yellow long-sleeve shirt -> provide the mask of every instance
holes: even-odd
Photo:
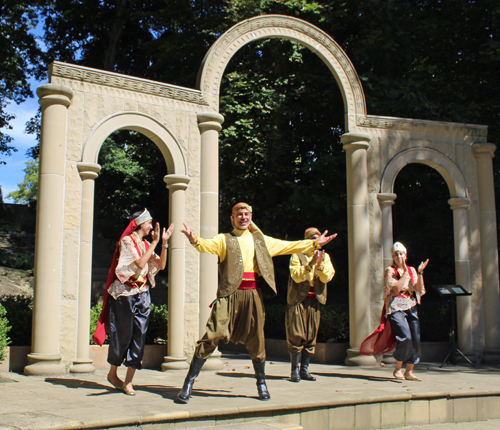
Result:
[[[291,241],[286,241],[277,239],[264,235],[265,243],[271,257],[282,255],[287,255],[297,253],[306,253],[314,251],[316,248],[315,242],[311,240]],[[244,272],[254,272],[260,274],[255,256],[255,251],[253,237],[249,230],[242,230],[234,229],[233,233],[236,237],[241,250],[243,261]],[[219,256],[220,261],[224,261],[226,257],[226,239],[224,234],[219,234],[210,239],[204,239],[197,236],[197,241],[195,247],[199,252],[215,254]]]
[[[318,268],[316,264],[310,268],[301,264],[299,257],[297,254],[292,255],[290,262],[290,274],[293,280],[298,283],[309,281],[309,285],[314,285],[315,272],[322,283],[329,283],[335,274],[335,271],[331,262],[329,255],[325,252],[322,262]],[[308,263],[312,260],[313,252],[304,253]]]

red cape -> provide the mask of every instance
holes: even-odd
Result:
[[[122,239],[126,236],[130,235],[137,227],[136,221],[132,220],[122,234],[118,243],[115,249],[111,266],[109,270],[103,298],[103,306],[97,324],[96,330],[92,337],[95,343],[102,346],[106,339],[109,307],[109,296],[108,289],[110,286],[117,278],[115,273],[120,253],[120,244]]]

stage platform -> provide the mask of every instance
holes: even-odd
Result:
[[[258,401],[252,364],[247,354],[223,354],[222,361],[224,366],[221,371],[202,371],[196,382],[191,401],[186,406],[172,402],[182,385],[186,370],[166,371],[144,370],[138,371],[134,380],[137,396],[128,396],[112,388],[106,380],[106,370],[98,370],[93,374],[70,374],[46,377],[6,373],[0,374],[0,430],[13,429],[106,429],[110,428],[156,430],[195,428],[230,430],[258,430],[281,429],[294,430],[351,429],[385,429],[406,427],[428,429],[487,429],[500,427],[500,366],[455,366],[449,365],[439,368],[439,363],[422,363],[416,366],[416,373],[423,378],[423,382],[399,381],[392,377],[392,367],[352,367],[333,365],[311,364],[310,370],[317,378],[317,382],[303,381],[296,383],[289,381],[290,363],[268,359],[266,369],[268,386],[272,399],[266,402]],[[120,376],[126,372],[122,367]]]

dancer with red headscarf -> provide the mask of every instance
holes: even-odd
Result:
[[[132,382],[136,369],[141,369],[144,351],[146,334],[148,327],[151,302],[148,281],[153,289],[155,285],[155,274],[166,267],[168,242],[174,227],[172,223],[168,229],[164,228],[161,235],[162,245],[161,256],[156,255],[154,251],[160,240],[160,224],[156,223],[154,230],[151,216],[145,208],[143,212],[134,213],[115,250],[112,265],[109,271],[104,296],[103,307],[93,339],[97,344],[102,345],[106,338],[106,331],[109,335],[108,363],[111,365],[107,380],[116,388],[122,390],[128,395],[135,395]],[[127,368],[125,381],[121,381],[117,374],[117,369],[123,363]],[[143,238],[151,232],[152,241],[151,245]]]
[[[175,401],[179,403],[187,403],[190,398],[194,382],[207,358],[211,355],[220,341],[245,344],[252,360],[257,382],[257,387],[260,400],[269,400],[270,396],[265,380],[265,362],[264,313],[263,296],[272,297],[276,295],[276,290],[272,257],[312,251],[326,244],[336,236],[326,236],[327,230],[316,240],[305,240],[293,242],[279,240],[264,235],[252,221],[252,207],[245,203],[239,203],[233,207],[231,218],[234,229],[229,233],[217,235],[211,239],[204,239],[194,234],[185,223],[182,231],[199,252],[215,254],[219,256],[219,285],[216,299],[213,303],[212,312],[207,324],[207,330],[204,336],[199,340],[184,384]]]

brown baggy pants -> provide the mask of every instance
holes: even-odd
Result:
[[[206,328],[206,333],[197,343],[195,354],[204,359],[208,358],[216,348],[220,341],[245,344],[253,361],[262,361],[266,359],[264,331],[265,314],[261,290],[257,289],[238,289],[231,295],[218,299],[214,304]]]
[[[295,305],[287,305],[286,315],[285,319],[288,350],[290,354],[298,354],[304,349],[310,354],[314,354],[315,350],[316,342],[320,321],[320,304],[316,298],[307,298],[302,302]]]

